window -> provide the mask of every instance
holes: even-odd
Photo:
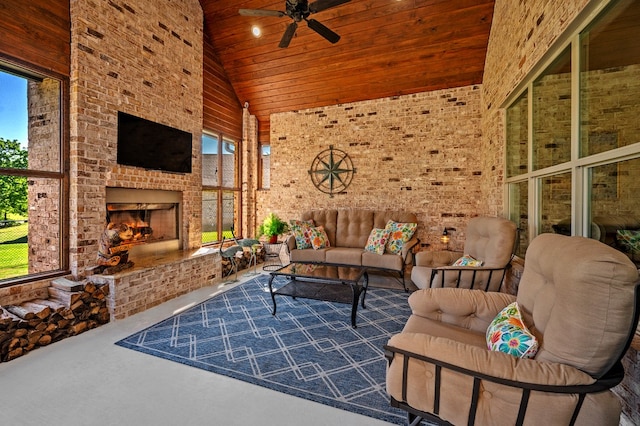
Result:
[[[260,182],[259,187],[262,189],[269,189],[270,187],[270,150],[270,144],[260,144],[260,161],[259,165],[260,175]]]
[[[640,253],[621,240],[621,234],[640,233],[640,120],[640,104],[636,101],[640,96],[640,50],[633,41],[640,37],[640,2],[630,0],[613,1],[593,22],[585,23],[582,29],[568,38],[566,44],[541,72],[533,77],[506,108],[506,179],[509,217],[527,229],[521,242],[519,255],[523,254],[530,237],[546,232],[585,236],[597,239],[626,253],[631,259],[640,265]]]
[[[66,268],[66,253],[63,245],[64,219],[64,181],[62,151],[62,107],[61,102],[62,82],[56,79],[35,75],[29,72],[0,64],[0,287],[53,273],[59,273]]]
[[[231,139],[219,134],[203,133],[202,140],[202,182],[203,186],[202,203],[202,244],[219,241],[223,238],[232,238],[232,231],[239,229],[240,190],[238,184],[239,159],[237,154],[239,150],[236,142]]]

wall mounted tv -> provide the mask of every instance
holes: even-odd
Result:
[[[192,134],[188,132],[157,123],[118,111],[117,164],[139,167],[147,169],[181,173],[192,173]]]

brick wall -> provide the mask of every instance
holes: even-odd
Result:
[[[353,207],[360,208],[405,210],[416,213],[419,220],[418,237],[424,242],[439,244],[439,237],[445,226],[463,230],[469,218],[484,212],[480,186],[483,173],[480,159],[481,138],[480,129],[481,110],[480,85],[458,88],[271,115],[271,175],[270,190],[258,193],[257,217],[259,222],[271,210],[285,219],[298,218],[303,210],[312,209]],[[308,171],[315,156],[332,145],[347,153],[352,159],[356,172],[348,189],[332,198],[313,187]],[[453,232],[452,247],[461,246],[464,240],[463,232]]]
[[[98,239],[105,226],[105,186],[181,191],[183,196],[182,246],[186,249],[200,246],[201,179],[200,146],[202,123],[202,98],[203,64],[202,11],[198,0],[185,0],[178,3],[168,0],[115,0],[110,2],[71,1],[72,31],[71,48],[72,70],[71,78],[70,133],[70,262],[73,275],[82,276],[86,268],[95,265]],[[117,111],[125,112],[193,133],[193,173],[184,175],[145,170],[116,164]]]

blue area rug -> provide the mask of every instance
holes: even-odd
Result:
[[[359,306],[357,314],[357,329],[350,326],[350,305],[280,296],[276,296],[277,316],[271,316],[272,302],[267,287],[268,275],[261,275],[185,311],[117,342],[121,346],[216,373],[331,406],[397,424],[405,424],[406,413],[390,406],[385,387],[386,363],[382,348],[391,336],[402,329],[410,313],[407,301],[408,295],[405,291],[369,287],[365,301],[366,309]],[[279,276],[274,282],[275,288],[288,282]]]

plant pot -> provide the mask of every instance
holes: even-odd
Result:
[[[270,236],[268,241],[270,244],[274,244],[278,242],[277,241],[278,236],[277,235],[273,235],[271,236]]]

